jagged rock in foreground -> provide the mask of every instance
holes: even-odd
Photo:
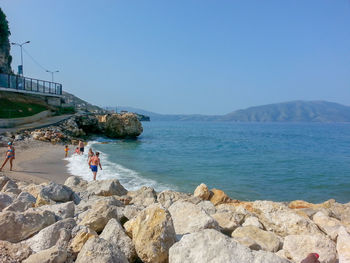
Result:
[[[181,240],[172,246],[169,251],[169,263],[181,263],[204,262],[241,263],[288,263],[288,260],[283,259],[270,252],[258,251],[253,251],[246,247],[237,243],[236,241],[213,229],[206,229],[198,232],[183,236]]]
[[[128,192],[116,179],[88,183],[80,178],[72,176],[66,180],[65,185],[52,183],[32,184],[12,180],[4,176],[0,177],[0,262],[59,262],[72,263],[127,262],[184,263],[189,262],[238,263],[282,263],[289,262],[298,263],[310,253],[317,252],[321,263],[348,263],[350,259],[350,237],[349,233],[350,219],[350,203],[344,204],[329,200],[321,204],[313,204],[299,200],[288,203],[265,201],[245,202],[231,199],[223,191],[216,189],[210,191],[209,201],[205,200],[207,196],[204,186],[197,187],[197,196],[169,190],[158,193],[149,187],[142,187],[138,190]]]
[[[153,204],[140,212],[136,217],[129,221],[124,225],[127,233],[132,238],[137,254],[143,262],[152,263],[164,263],[168,261],[168,253],[169,249],[176,241],[176,237],[172,219],[169,212],[160,205],[158,204]]]

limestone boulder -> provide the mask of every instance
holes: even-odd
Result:
[[[166,190],[161,192],[157,195],[157,200],[163,207],[167,209],[175,202],[179,200],[187,200],[192,197],[191,196],[190,194],[183,193],[170,190]]]
[[[196,205],[207,213],[207,214],[212,215],[216,213],[216,209],[214,205],[209,201],[202,201],[200,202]]]
[[[253,226],[257,227],[261,229],[263,229],[263,225],[260,222],[258,218],[254,216],[249,216],[251,217],[247,217],[242,225],[243,226]]]
[[[91,194],[102,196],[109,196],[116,195],[121,196],[127,194],[127,190],[120,184],[119,180],[115,179],[110,179],[108,180],[98,180],[89,182],[87,187],[87,191]]]
[[[159,204],[153,204],[141,211],[136,217],[125,223],[124,225],[126,232],[132,239],[138,256],[143,262],[154,263],[159,263],[168,262],[168,254],[169,248],[176,242],[176,237],[173,222],[170,213]]]
[[[80,230],[79,230],[71,241],[70,246],[71,251],[76,254],[80,252],[80,251],[84,245],[89,239],[94,237],[98,237],[98,234],[93,230],[87,227],[84,227]]]
[[[311,203],[301,200],[296,200],[289,203],[288,206],[289,208],[294,209],[311,208],[315,209],[326,208],[330,208],[331,206],[335,201],[336,200],[332,199],[320,204],[315,204]]]
[[[22,189],[23,192],[27,192],[36,198],[39,194],[41,190],[46,184],[39,184],[41,185],[33,184],[33,183],[28,185]]]
[[[1,191],[5,193],[11,193],[17,195],[22,191],[19,189],[17,184],[12,180],[8,180],[3,187]]]
[[[65,249],[58,247],[55,246],[48,249],[44,250],[43,250],[35,254],[33,254],[23,261],[23,263],[65,263],[67,258],[67,252]]]
[[[128,263],[126,256],[112,243],[105,240],[101,238],[97,238],[93,237],[88,240],[84,245],[79,253],[75,263]]]
[[[127,195],[131,197],[131,199],[130,204],[141,205],[145,207],[146,207],[152,204],[156,203],[157,199],[157,195],[154,189],[150,187],[144,186],[139,189],[140,190],[134,191],[129,191]]]
[[[128,205],[126,206],[125,206],[122,212],[125,217],[130,220],[131,219],[136,216],[139,212],[143,210],[141,207],[133,205]]]
[[[207,186],[203,183],[202,183],[198,186],[197,187],[194,192],[194,196],[196,196],[203,200],[208,200],[210,196],[210,192]]]
[[[18,243],[16,244],[6,241],[0,241],[0,262],[17,262],[21,262],[32,254],[32,250],[27,246],[22,245]]]
[[[71,202],[60,203],[51,205],[44,205],[34,209],[32,210],[39,211],[46,210],[54,213],[57,221],[60,220],[69,218],[73,218],[74,216],[75,209],[75,205],[73,201],[69,201]]]
[[[234,230],[241,225],[243,218],[238,215],[240,214],[237,214],[229,212],[219,212],[212,215],[210,216],[213,218],[217,221],[220,227],[220,230],[224,233],[228,235],[231,235],[232,231]]]
[[[181,263],[204,262],[209,262],[250,263],[288,263],[289,261],[280,257],[273,253],[264,251],[253,251],[246,247],[241,245],[231,238],[213,229],[206,229],[183,236],[181,240],[172,246],[169,251],[169,263]]]
[[[321,263],[336,263],[336,247],[334,242],[330,239],[324,235],[315,234],[313,235],[289,235],[285,237],[283,246],[283,250],[286,257],[296,262],[301,262],[308,254],[312,252],[314,253],[318,253],[320,257],[319,260]]]
[[[109,117],[105,123],[104,128],[105,126],[105,135],[112,138],[135,138],[140,135],[143,131],[143,129],[141,123],[136,115],[132,113],[127,113],[125,114],[114,114]]]
[[[29,209],[22,213],[8,211],[0,213],[0,240],[4,240],[16,243],[25,239],[29,237],[44,228],[56,222],[55,216],[52,212],[48,211],[32,211]]]
[[[247,238],[252,240],[259,245],[260,249],[267,251],[273,252],[277,252],[281,246],[282,244],[279,238],[274,233],[262,230],[259,228],[255,226],[247,226],[243,227],[239,227],[233,231],[231,236],[240,243],[244,245],[244,239]]]
[[[0,191],[0,212],[6,207],[10,205],[13,201],[13,199],[8,195],[4,193],[1,193]]]
[[[52,247],[56,245],[60,247],[67,247],[69,241],[71,237],[71,232],[73,228],[76,224],[75,220],[71,218],[65,219],[57,222],[43,229],[36,235],[22,242],[24,244],[30,247],[34,252],[38,252]]]
[[[84,225],[90,228],[98,233],[102,231],[109,220],[113,218],[118,219],[118,210],[116,206],[110,206],[108,202],[102,200],[100,201],[95,203],[92,207],[92,208],[87,211],[82,219],[79,223],[79,225]]]
[[[338,232],[338,235],[336,248],[338,253],[339,259],[339,263],[350,263],[350,236],[349,234],[344,227],[341,227]]]
[[[49,183],[49,184],[43,187],[39,193],[41,195],[55,202],[64,202],[73,201],[74,199],[74,192],[67,186],[59,184],[52,182]]]
[[[127,258],[129,262],[134,262],[137,256],[134,244],[130,238],[125,232],[123,228],[120,224],[116,219],[111,219],[107,224],[104,229],[102,233],[100,234],[100,238],[102,238],[114,244],[124,253]]]
[[[180,237],[185,234],[192,233],[204,229],[211,228],[215,229],[219,229],[219,226],[216,220],[214,219],[193,203],[188,202],[179,200],[169,207],[169,211],[171,215],[173,221],[176,234]]]
[[[87,181],[77,176],[69,176],[64,183],[64,185],[68,186],[70,188],[74,191],[78,192],[82,192],[82,191],[86,190],[88,183]]]
[[[2,176],[4,175],[0,176],[0,191],[2,191],[2,189],[6,183],[10,180],[7,176]]]
[[[320,234],[322,233],[318,228],[316,224],[311,220],[300,215],[299,215],[282,203],[267,201],[255,201],[253,204],[253,209],[255,214],[267,230],[275,233],[283,237],[288,235],[301,234]]]
[[[336,238],[338,234],[339,228],[343,226],[342,225],[340,221],[334,218],[330,217],[321,212],[322,211],[318,212],[313,216],[313,220],[319,227],[322,230],[333,240],[336,240]]]
[[[36,198],[27,192],[21,192],[17,197],[12,204],[5,208],[4,211],[10,211],[23,212],[29,208],[35,207],[34,206],[36,202]]]

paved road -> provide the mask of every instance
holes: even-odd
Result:
[[[20,130],[29,130],[36,129],[49,126],[52,125],[54,125],[63,121],[71,117],[73,115],[69,114],[71,115],[64,115],[51,117],[40,120],[36,122],[31,123],[22,125],[17,127],[11,128],[0,128],[0,134],[7,132],[16,132]]]

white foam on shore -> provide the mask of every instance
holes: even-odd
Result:
[[[143,186],[148,186],[153,188],[157,191],[161,191],[170,189],[174,189],[174,187],[170,187],[166,185],[160,184],[155,181],[151,179],[147,179],[143,177],[137,172],[133,170],[127,168],[119,164],[112,162],[108,160],[108,154],[99,151],[100,153],[100,158],[103,170],[99,169],[97,175],[97,180],[112,179],[118,179],[123,186],[128,190],[134,191],[138,189]],[[83,155],[73,154],[67,158],[64,159],[68,161],[67,168],[69,173],[75,176],[80,176],[85,180],[90,181],[94,178],[88,164],[88,151],[94,144],[101,143],[97,141],[91,141],[85,146],[85,150]],[[70,150],[74,152],[75,148]]]

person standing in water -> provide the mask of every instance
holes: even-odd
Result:
[[[15,149],[12,144],[12,142],[8,142],[8,148],[7,150],[5,159],[0,169],[0,172],[9,160],[10,162],[10,171],[12,171],[13,163],[14,158],[15,160]]]
[[[88,154],[88,163],[89,163],[91,158],[94,156],[94,151],[93,153],[92,148],[90,148]]]
[[[69,149],[68,145],[66,145],[65,148],[65,158],[67,158],[68,157]]]
[[[84,152],[84,142],[80,140],[79,141],[79,146],[78,144],[79,148],[79,154],[81,154],[81,156]]]
[[[99,157],[99,152],[96,152],[96,154],[90,158],[89,164],[94,177],[93,176],[93,180],[96,180],[97,170],[98,172],[98,165],[102,171],[102,168]]]

